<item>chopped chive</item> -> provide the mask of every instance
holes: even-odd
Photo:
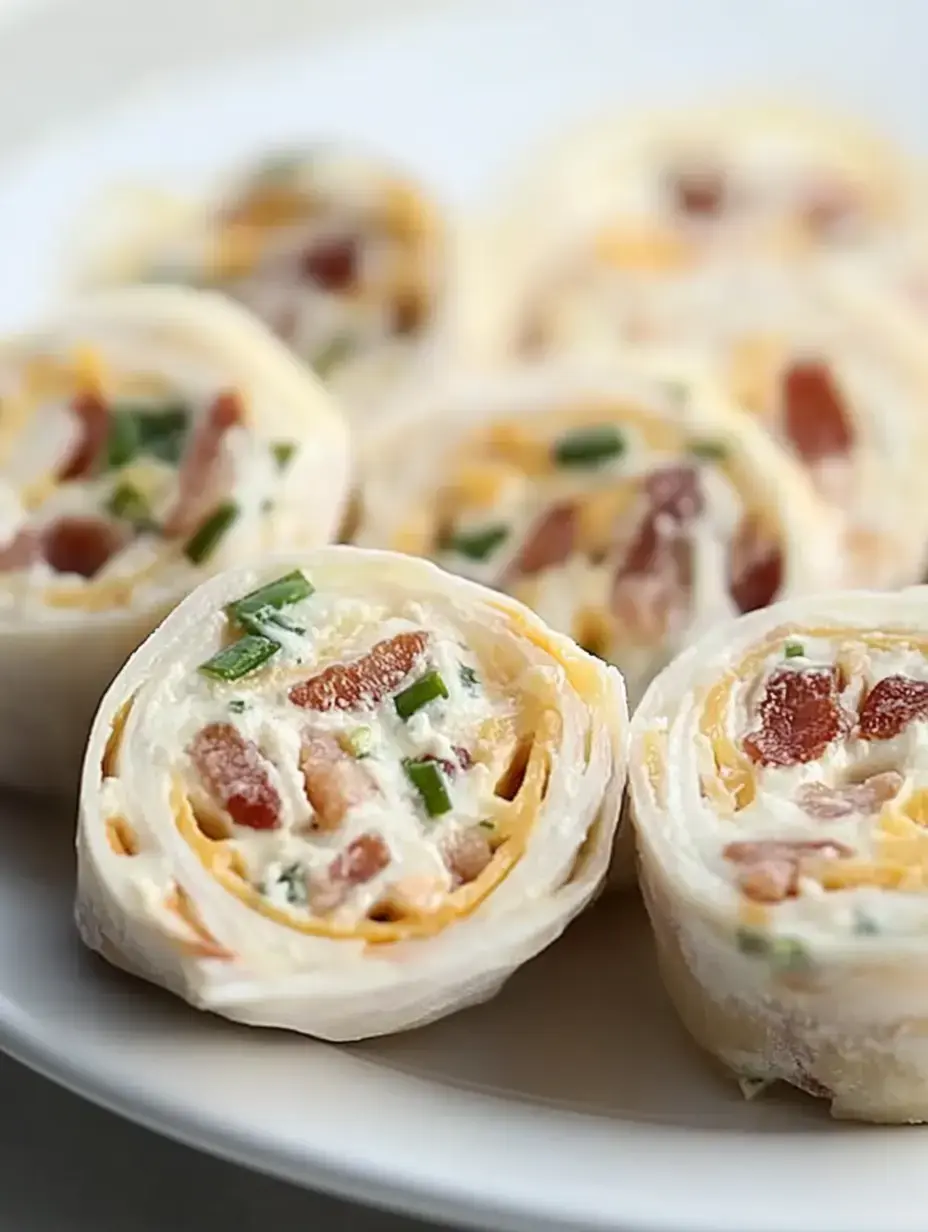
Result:
[[[285,885],[287,902],[292,905],[305,905],[307,901],[307,892],[305,874],[301,864],[295,863],[282,870],[277,879],[278,884]]]
[[[249,613],[244,614],[238,619],[238,623],[244,630],[276,640],[280,640],[274,630],[281,629],[299,636],[304,636],[307,628],[297,624],[280,612],[268,607],[264,608],[253,614]]]
[[[297,450],[296,442],[282,441],[272,443],[271,448],[278,469],[282,471],[286,468]]]
[[[721,461],[727,456],[727,449],[724,442],[706,439],[692,441],[689,446],[689,452],[697,458],[710,461]]]
[[[614,425],[604,424],[580,429],[566,434],[553,444],[553,459],[562,466],[579,466],[586,467],[595,466],[620,456],[625,452],[626,445],[624,437]]]
[[[455,552],[469,559],[480,561],[486,560],[506,539],[510,532],[508,527],[503,525],[496,525],[471,531],[459,531],[442,538],[440,545],[442,550]]]
[[[239,512],[238,506],[233,502],[223,502],[200,526],[184,546],[184,554],[192,564],[202,564],[211,554],[238,516]]]
[[[310,359],[310,366],[319,377],[324,378],[331,374],[334,369],[346,361],[351,355],[355,348],[354,342],[348,336],[337,336]]]
[[[247,702],[243,699],[237,698],[229,701],[228,704],[228,708],[231,712],[239,714],[243,713],[247,707]]]
[[[853,930],[856,935],[877,935],[880,931],[879,926],[870,915],[859,909],[854,912],[853,926]]]
[[[787,937],[780,937],[773,940],[769,946],[768,954],[771,964],[776,970],[792,972],[806,969],[812,964],[807,951],[798,939]]]
[[[787,641],[784,647],[784,658],[789,659],[803,657],[805,653],[805,649],[802,643],[795,641]]]
[[[312,595],[315,588],[301,570],[294,570],[228,604],[226,608],[227,615],[241,624],[249,617],[262,617],[266,620],[268,615],[276,610],[296,603]]]
[[[489,831],[496,831],[495,823],[489,820],[482,820],[478,823],[479,827],[485,829]]]
[[[402,763],[406,775],[418,792],[429,816],[434,817],[448,812],[452,806],[441,770],[434,760],[418,761],[406,758]]]
[[[114,489],[106,504],[106,508],[113,516],[131,523],[139,528],[148,528],[152,526],[152,516],[149,504],[135,486],[124,481]]]
[[[749,928],[738,928],[736,935],[736,944],[740,952],[750,956],[766,955],[769,947],[768,939],[765,935]]]
[[[190,416],[188,408],[182,404],[170,403],[156,409],[134,410],[133,414],[140,443],[140,451],[155,457],[174,466],[180,462],[184,449],[189,428]]]
[[[248,635],[221,650],[199,666],[198,670],[203,674],[224,681],[232,681],[240,679],[263,665],[280,650],[279,644],[271,639],[256,635]]]
[[[141,443],[137,422],[130,412],[117,410],[111,410],[106,444],[105,467],[109,470],[119,469],[133,460],[140,453]]]
[[[478,688],[480,683],[478,674],[475,669],[465,664],[459,664],[459,674],[462,685],[469,691],[474,691]]]
[[[394,703],[397,714],[405,721],[430,702],[439,698],[448,698],[449,694],[443,679],[438,671],[432,670],[394,697]]]
[[[359,760],[367,757],[371,754],[373,747],[373,729],[367,726],[359,726],[344,734],[339,738],[339,742],[344,751]]]

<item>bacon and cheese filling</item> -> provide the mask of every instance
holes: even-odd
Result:
[[[120,245],[104,234],[102,253],[90,279],[183,283],[223,291],[247,307],[324,379],[334,382],[351,404],[362,403],[399,374],[433,326],[442,292],[445,239],[438,208],[412,180],[371,159],[324,147],[314,150],[280,151],[257,162],[221,188],[197,211],[170,208],[158,194],[137,200],[121,223],[126,238]],[[150,216],[164,218],[160,228]]]
[[[669,988],[695,1038],[748,1080],[783,1080],[830,1099],[835,1114],[890,1121],[928,1119],[928,967],[923,940],[928,923],[928,588],[914,588],[891,596],[862,591],[782,603],[705,639],[655,680],[635,719],[632,742],[632,800],[642,859],[642,877]]]
[[[119,664],[172,605],[208,573],[275,548],[326,543],[339,524],[347,486],[347,429],[321,389],[261,327],[217,297],[184,289],[132,289],[85,299],[29,334],[0,347],[0,652],[18,660],[8,671],[30,673],[36,665],[12,653],[12,647],[57,629],[75,663],[50,692],[34,686],[25,691],[41,697],[35,727],[21,710],[19,689],[10,688],[9,715],[0,702],[4,739],[0,775],[27,782],[37,761],[40,784],[54,778],[55,753],[44,738],[45,712],[63,692],[86,703],[87,711],[73,732],[73,774],[95,703]],[[31,756],[23,757],[23,742],[36,745]]]
[[[838,544],[832,519],[807,486],[804,475],[753,424],[727,409],[719,396],[669,363],[650,364],[628,357],[612,367],[549,365],[515,371],[482,386],[428,391],[420,404],[372,438],[362,476],[362,511],[357,542],[426,555],[454,571],[513,594],[588,650],[620,666],[635,699],[656,671],[697,631],[719,620],[838,578]]]
[[[619,673],[584,654],[518,605],[424,562],[388,553],[331,547],[283,569],[235,570],[200,588],[175,611],[121,673],[100,710],[85,763],[81,810],[79,916],[86,941],[122,964],[178,990],[194,1004],[250,1022],[283,1026],[330,1038],[358,1038],[410,1027],[491,994],[511,971],[553,939],[596,890],[608,866],[624,780],[625,697]]]

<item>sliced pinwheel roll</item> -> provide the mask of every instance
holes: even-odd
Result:
[[[439,208],[410,178],[379,160],[333,148],[280,151],[259,161],[217,187],[206,200],[186,202],[154,189],[113,196],[106,208],[95,207],[91,241],[81,235],[83,283],[165,282],[208,287],[228,294],[252,311],[306,363],[335,387],[351,409],[366,411],[412,364],[437,323],[446,273],[446,234]]]
[[[0,698],[0,783],[51,788],[74,785],[94,708],[119,666],[170,608],[205,576],[277,548],[318,546],[331,538],[339,525],[348,486],[348,428],[322,389],[259,324],[220,297],[190,290],[137,288],[85,298],[33,330],[0,345],[0,650],[5,687]]]
[[[625,777],[626,702],[621,676],[547,628],[523,606],[409,556],[338,547],[223,574],[188,597],[123,668],[101,705],[87,751],[81,792],[77,916],[83,939],[112,962],[169,988],[198,1007],[252,1024],[287,1028],[333,1040],[357,1039],[411,1028],[493,995],[507,976],[556,938],[599,887],[609,862]]]
[[[891,594],[852,592],[785,602],[705,637],[655,680],[635,716],[630,754],[632,808],[637,829],[641,877],[668,989],[693,1037],[750,1084],[784,1081],[829,1100],[834,1115],[889,1122],[928,1120],[928,1046],[926,1040],[928,889],[928,782],[922,750],[928,737],[928,587]]]
[[[426,390],[370,439],[362,467],[362,508],[356,541],[431,557],[449,569],[511,593],[592,652],[621,666],[633,701],[650,679],[696,632],[721,619],[839,580],[842,565],[836,520],[814,495],[804,475],[750,420],[731,411],[719,394],[671,361],[645,361],[629,356],[609,367],[560,363],[521,368],[475,384]]]

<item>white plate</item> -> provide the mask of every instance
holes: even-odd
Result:
[[[786,1094],[749,1103],[691,1047],[675,1024],[657,983],[643,915],[635,901],[603,904],[513,982],[495,1003],[411,1035],[362,1046],[337,1048],[212,1021],[120,976],[81,951],[71,928],[71,817],[9,801],[0,820],[0,1039],[10,1052],[71,1088],[170,1135],[295,1181],[431,1215],[508,1229],[623,1229],[646,1232],[922,1232],[928,1201],[925,1131],[835,1126],[812,1100]],[[597,102],[669,98],[740,85],[816,89],[834,102],[863,108],[917,144],[924,115],[924,59],[928,14],[920,0],[779,0],[745,6],[742,0],[515,0],[399,23],[312,50],[305,33],[316,10],[304,0],[160,0],[147,7],[122,0],[80,0],[77,4],[43,6],[0,39],[0,68],[9,114],[0,118],[0,142],[54,121],[55,131],[7,158],[0,180],[0,322],[10,325],[41,305],[54,286],[61,230],[102,181],[130,172],[189,178],[271,138],[345,134],[402,156],[457,203],[473,199],[524,141]],[[141,95],[104,109],[101,102],[142,83]],[[255,54],[235,67],[218,63],[237,52]]]

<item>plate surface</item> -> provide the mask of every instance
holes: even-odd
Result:
[[[81,950],[71,927],[72,816],[33,803],[6,800],[0,810],[0,1042],[15,1056],[83,1094],[179,1139],[299,1182],[441,1218],[507,1229],[622,1229],[639,1232],[922,1232],[928,1200],[927,1132],[834,1125],[813,1101],[786,1093],[749,1103],[691,1047],[674,1021],[657,982],[643,913],[635,900],[603,902],[488,1005],[422,1031],[376,1043],[338,1048],[211,1020],[115,973]],[[454,203],[474,202],[524,143],[598,104],[668,100],[747,86],[815,96],[869,113],[923,149],[923,59],[928,13],[918,0],[847,5],[844,0],[757,0],[746,23],[743,0],[510,0],[388,22],[380,5],[377,30],[318,45],[310,35],[314,7],[301,0],[228,4],[220,30],[212,0],[163,0],[145,8],[118,0],[81,0],[80,5],[43,5],[0,38],[0,65],[18,117],[34,117],[33,132],[0,119],[0,143],[7,151],[0,180],[0,325],[18,324],[53,295],[65,231],[76,210],[107,181],[141,174],[190,181],[273,138],[344,135],[402,158]],[[106,91],[122,99],[102,108],[99,62],[107,63]]]

